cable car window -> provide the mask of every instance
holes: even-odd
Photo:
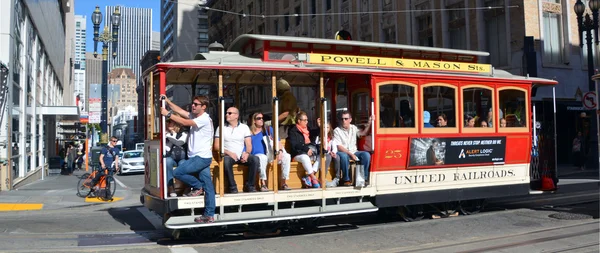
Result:
[[[387,84],[379,87],[380,114],[379,119],[381,128],[415,128],[415,119],[414,102],[415,88],[410,86],[399,84]]]
[[[446,123],[444,127],[456,127],[456,95],[455,88],[444,86],[428,86],[423,88],[423,124],[424,128],[431,128],[437,126],[437,119],[441,117],[446,119]]]
[[[478,88],[465,88],[463,91],[463,113],[464,117],[463,124],[464,128],[477,127],[492,128],[494,123],[493,106],[493,98],[491,89],[476,87]],[[440,123],[439,118],[437,123]]]
[[[499,113],[499,127],[527,127],[527,119],[526,112],[527,108],[526,103],[526,95],[524,91],[511,89],[508,89],[499,91],[499,104],[500,108]]]

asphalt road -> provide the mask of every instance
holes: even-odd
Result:
[[[68,209],[7,213],[0,214],[0,252],[191,252],[284,252],[288,253],[323,252],[494,252],[598,252],[599,233],[598,228],[598,190],[569,193],[537,195],[516,199],[499,199],[488,202],[487,211],[478,214],[440,219],[427,219],[416,222],[401,222],[398,217],[373,214],[338,219],[335,224],[300,233],[284,231],[279,235],[259,238],[248,238],[241,234],[228,234],[215,239],[205,240],[184,236],[176,242],[170,238],[170,231],[161,229],[160,219],[139,204],[137,197],[143,185],[143,174],[116,176],[122,186],[121,191],[126,192],[127,199],[115,203]]]

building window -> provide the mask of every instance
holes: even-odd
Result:
[[[316,13],[316,0],[311,0],[310,3],[310,11],[313,16],[313,18]]]
[[[296,16],[296,26],[299,26],[301,24],[301,20],[302,16],[301,15],[297,15],[299,16]],[[301,14],[301,8],[302,7],[299,6],[295,7],[295,14]]]
[[[418,45],[423,46],[433,46],[433,39],[432,18],[432,14],[430,11],[426,11],[429,9],[429,2],[425,2],[416,6],[417,14],[416,20],[418,33]]]
[[[199,20],[198,28],[201,29],[208,29],[208,20],[209,19],[201,18]]]
[[[349,8],[348,6],[344,6],[342,9],[342,23],[345,28],[346,28],[349,21],[349,16],[350,18],[349,12]]]
[[[287,13],[285,13],[284,20],[284,30],[285,32],[289,31],[290,27],[289,12]]]
[[[466,33],[466,28],[465,13],[463,9],[464,7],[464,3],[460,3],[454,5],[448,6],[449,9],[453,9],[448,12],[448,22],[449,36],[450,48],[459,49],[466,49],[467,42]]]
[[[507,34],[505,8],[500,9],[493,9],[484,11],[484,15],[487,46],[487,50],[490,54],[490,63],[495,66],[508,66],[508,54],[506,38]],[[485,6],[504,6],[504,0],[489,0],[485,2]]]
[[[274,20],[274,27],[275,35],[279,35],[279,25],[278,20]]]
[[[253,16],[252,16],[254,13],[253,7],[253,3],[250,3],[247,8],[248,10],[248,20],[250,23],[253,19]]]
[[[396,43],[396,31],[393,26],[388,28],[386,28],[382,29],[383,41],[385,43]]]
[[[326,2],[326,11],[327,11],[331,10],[332,6],[332,2],[333,1],[329,0],[324,1]]]
[[[562,35],[561,14],[556,13],[544,12],[543,15],[544,42],[543,53],[543,60],[545,63],[556,64],[563,64],[563,54]]]

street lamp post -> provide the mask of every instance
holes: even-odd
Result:
[[[589,85],[589,91],[593,91],[595,88],[594,82],[592,81],[592,77],[594,74],[593,43],[593,37],[595,37],[595,43],[599,44],[598,32],[599,26],[599,18],[600,0],[589,0],[589,8],[592,14],[593,19],[588,12],[583,16],[586,8],[584,3],[580,0],[578,0],[574,6],[574,10],[577,16],[577,21],[579,29],[580,47],[584,46],[583,34],[585,31],[586,35],[587,53]]]
[[[108,44],[112,42],[112,55],[113,59],[117,56],[116,52],[118,43],[118,32],[121,20],[121,16],[119,6],[115,7],[114,12],[111,17],[112,31],[112,36],[107,25],[105,25],[103,32],[99,35],[99,29],[102,22],[102,14],[98,5],[96,8],[91,17],[94,30],[94,57],[97,57],[97,46],[99,41],[103,43],[102,48],[102,89],[101,93],[102,99],[101,126],[101,130],[103,133],[107,133],[107,120],[108,122],[107,112],[108,74]]]
[[[592,77],[594,74],[594,63],[593,48],[594,36],[595,38],[595,44],[598,45],[600,38],[598,37],[599,31],[599,18],[600,0],[589,0],[588,6],[592,16],[590,18],[590,12],[583,15],[586,11],[586,5],[580,0],[578,0],[574,6],[574,10],[577,16],[577,21],[579,29],[580,47],[583,47],[584,43],[583,38],[583,33],[586,32],[588,80],[588,91],[597,91]],[[593,143],[600,140],[600,132],[598,129],[598,115],[595,113],[591,114],[597,118],[590,121],[591,125],[589,133],[596,131],[596,138],[589,138],[590,142],[589,145],[584,145],[590,149],[588,155],[591,159],[587,159],[588,163],[588,167],[597,168],[600,154],[598,149],[600,149],[598,145],[599,143]]]

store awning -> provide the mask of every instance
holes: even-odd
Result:
[[[79,122],[80,118],[80,114],[79,109],[77,106],[41,106],[36,109],[38,109],[38,113],[43,115],[44,116],[55,116],[57,117],[57,121],[75,121]]]

